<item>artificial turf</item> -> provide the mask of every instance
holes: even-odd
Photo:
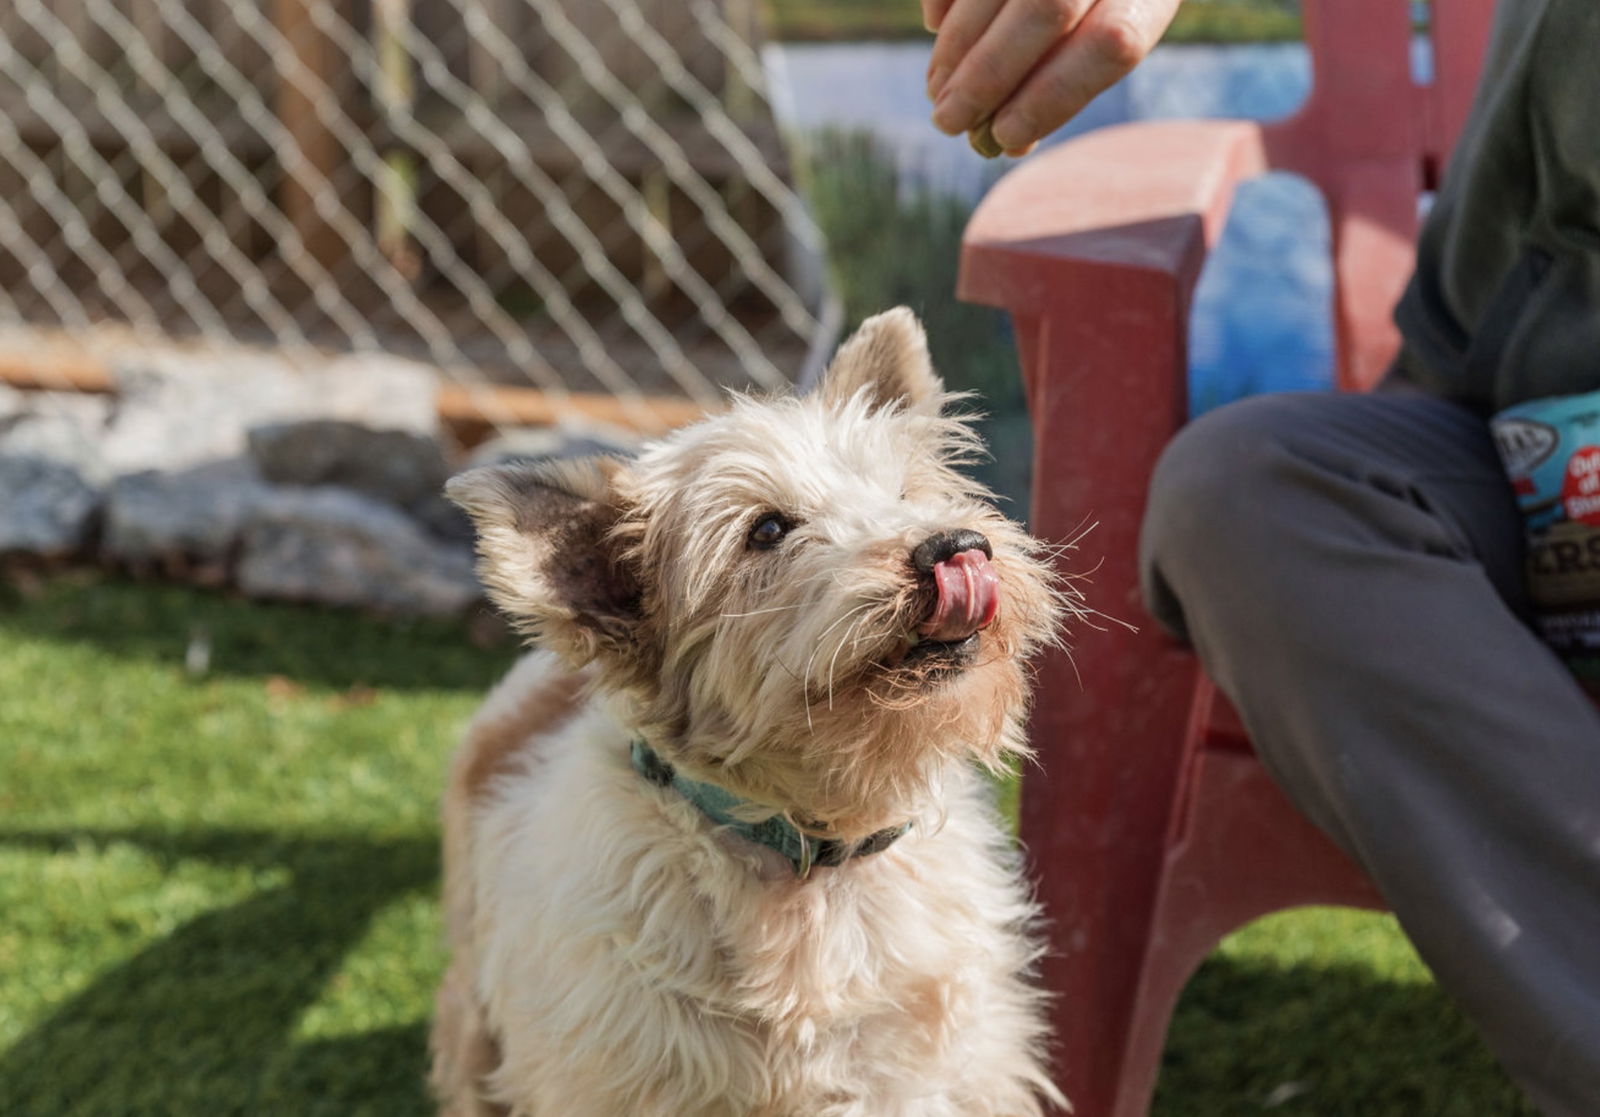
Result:
[[[435,803],[453,737],[513,650],[475,647],[463,627],[250,603],[199,590],[80,577],[0,586],[0,1115],[399,1115],[431,1111],[423,1080],[430,992],[440,970]],[[1155,1113],[1162,1117],[1232,1117],[1257,1111],[1323,1117],[1476,1117],[1527,1113],[1458,1015],[1437,993],[1387,916],[1310,910],[1271,918],[1232,938],[1191,984],[1176,1019]]]

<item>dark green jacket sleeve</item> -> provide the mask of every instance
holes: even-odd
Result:
[[[1435,393],[1456,399],[1486,414],[1531,398],[1600,390],[1600,0],[1502,0],[1476,101],[1421,236],[1417,270],[1395,313],[1404,342],[1394,375]]]

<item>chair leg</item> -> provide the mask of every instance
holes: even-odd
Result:
[[[1139,984],[1137,968],[1129,968],[1126,952],[1118,949],[1106,921],[1095,927],[1079,927],[1071,937],[1071,955],[1053,957],[1046,966],[1045,979],[1057,998],[1052,1010],[1056,1041],[1055,1080],[1072,1104],[1072,1117],[1113,1117],[1124,1112],[1120,1106],[1131,1025],[1138,1015]]]
[[[1053,1018],[1058,1040],[1057,1081],[1073,1106],[1072,1117],[1143,1117],[1148,1108],[1158,1074],[1170,1016],[1189,977],[1224,932],[1205,925],[1194,935],[1175,940],[1151,926],[1146,935],[1134,935],[1125,920],[1102,920],[1098,926],[1081,926],[1067,947],[1075,947],[1070,955],[1054,957],[1045,978],[1058,995]]]
[[[1266,914],[1311,902],[1381,909],[1382,899],[1354,865],[1290,806],[1252,755],[1205,751],[1196,765],[1186,833],[1166,857],[1147,944],[1139,962],[1139,982],[1129,1020],[1110,1117],[1145,1117],[1151,1103],[1172,1014],[1188,980],[1227,934]]]
[[[1111,1117],[1147,1117],[1152,1100],[1171,1019],[1182,992],[1190,977],[1225,931],[1196,937],[1196,941],[1182,944],[1182,950],[1169,943],[1163,950],[1147,952],[1125,1044],[1114,1100],[1108,1111]]]
[[[1042,964],[1042,983],[1057,997],[1052,1011],[1058,1085],[1072,1102],[1077,1117],[1111,1117],[1138,998],[1165,858],[1165,840],[1173,810],[1193,668],[1180,663],[1174,671],[1146,673],[1135,684],[1113,678],[1100,687],[1102,718],[1085,720],[1071,703],[1043,702],[1035,714],[1036,739],[1049,746],[1040,768],[1024,777],[1020,835],[1035,870],[1052,948]],[[1060,684],[1062,693],[1076,692],[1075,681],[1052,655],[1041,664],[1041,679]],[[1148,769],[1144,779],[1128,779],[1129,756],[1137,756]]]

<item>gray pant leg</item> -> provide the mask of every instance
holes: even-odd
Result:
[[[1265,765],[1300,808],[1366,869],[1445,990],[1463,1006],[1508,1070],[1551,1117],[1600,1115],[1600,715],[1556,659],[1520,620],[1522,528],[1482,420],[1453,404],[1414,394],[1270,396],[1247,400],[1199,419],[1175,440],[1156,470],[1144,532],[1142,564],[1147,602],[1161,621],[1193,644],[1213,678],[1238,708]]]

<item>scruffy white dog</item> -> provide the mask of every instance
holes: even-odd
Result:
[[[484,578],[495,601],[545,649],[525,657],[487,701],[457,754],[445,809],[445,888],[453,961],[439,996],[433,1039],[435,1086],[448,1113],[594,1117],[1030,1117],[1058,1096],[1044,1069],[1042,996],[1029,984],[1034,910],[979,770],[1025,752],[1026,656],[1051,638],[1066,598],[1029,539],[952,468],[980,449],[967,425],[940,412],[947,401],[915,317],[900,309],[870,320],[840,351],[819,390],[806,398],[749,399],[647,447],[635,462],[483,469],[455,478],[448,491],[477,521]]]

